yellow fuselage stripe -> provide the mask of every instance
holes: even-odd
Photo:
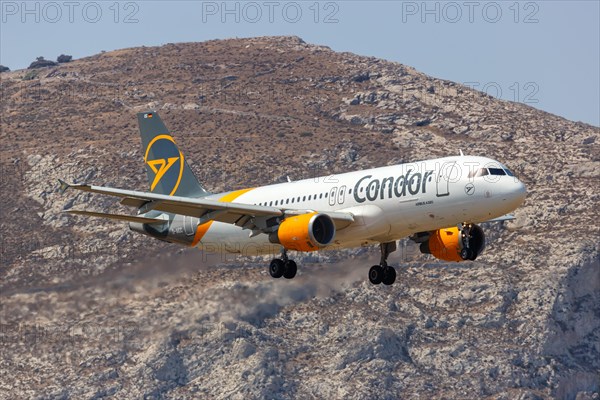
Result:
[[[210,227],[213,222],[212,220],[198,226],[193,240],[191,246],[191,247],[195,247],[202,239]],[[224,202],[232,202],[239,197],[244,194],[254,189],[249,187],[248,189],[244,189],[232,192],[227,194],[219,199],[219,201]]]

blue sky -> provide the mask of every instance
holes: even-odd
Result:
[[[466,84],[506,100],[519,101],[575,121],[581,121],[600,126],[600,1],[355,1],[151,1],[49,1],[29,2],[0,0],[0,63],[14,69],[24,68],[39,55],[53,60],[61,53],[71,54],[76,58],[125,47],[226,38],[271,35],[298,35],[308,42],[330,46],[334,50],[379,57],[409,65],[429,75]]]

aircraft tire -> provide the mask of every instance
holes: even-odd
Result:
[[[277,258],[272,260],[269,267],[269,271],[270,275],[274,278],[281,278],[284,274],[285,270],[285,266],[283,260]]]
[[[468,260],[472,259],[473,255],[473,251],[472,250],[467,248],[463,248],[460,253],[461,258],[464,260]]]
[[[383,268],[379,265],[375,265],[370,268],[369,273],[369,279],[372,284],[377,285],[381,283],[383,279],[384,275],[384,273]]]
[[[470,250],[470,254],[471,253],[469,257],[469,260],[473,261],[477,258],[478,254],[478,253],[472,250]]]
[[[382,282],[386,285],[391,285],[395,282],[396,278],[396,270],[392,267],[389,266],[384,268],[383,273],[383,277]]]
[[[296,262],[292,260],[289,260],[284,263],[284,270],[283,277],[287,279],[291,279],[294,278],[297,272],[297,266]]]

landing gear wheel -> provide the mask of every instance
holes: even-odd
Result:
[[[292,260],[287,260],[284,264],[284,270],[283,277],[287,279],[290,279],[294,278],[297,272],[297,263]]]
[[[375,265],[370,268],[369,273],[369,279],[371,283],[376,285],[380,284],[383,280],[384,276],[384,272],[383,268],[379,265]]]
[[[380,249],[381,253],[380,264],[372,266],[369,271],[369,279],[371,283],[376,285],[382,283],[382,282],[386,285],[391,285],[395,282],[396,278],[396,270],[392,267],[388,266],[387,261],[389,254],[395,251],[397,247],[395,242],[387,242],[383,243],[380,243]]]
[[[460,255],[463,260],[475,260],[474,253],[471,249],[467,248],[463,248],[461,251]]]
[[[383,277],[382,282],[386,285],[391,285],[395,282],[396,276],[396,270],[392,267],[388,266],[383,269]]]
[[[285,265],[283,260],[277,258],[272,260],[269,267],[269,271],[270,275],[274,278],[280,278],[284,275],[285,269]]]

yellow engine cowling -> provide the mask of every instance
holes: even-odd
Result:
[[[305,251],[315,251],[331,243],[335,235],[335,226],[332,220],[328,215],[315,213],[310,213],[286,218],[280,225],[276,234],[272,234],[270,238],[272,242],[279,243],[288,250]]]
[[[461,241],[461,233],[457,227],[453,227],[438,230],[433,232],[429,240],[429,252],[435,257],[447,261],[454,261],[458,262],[463,260],[460,254],[462,248]]]
[[[458,227],[454,227],[436,230],[430,233],[429,239],[421,244],[420,248],[423,253],[431,254],[436,258],[447,261],[454,261],[458,262],[468,260],[475,260],[483,250],[485,243],[485,236],[483,230],[477,225],[467,225],[461,232]]]

